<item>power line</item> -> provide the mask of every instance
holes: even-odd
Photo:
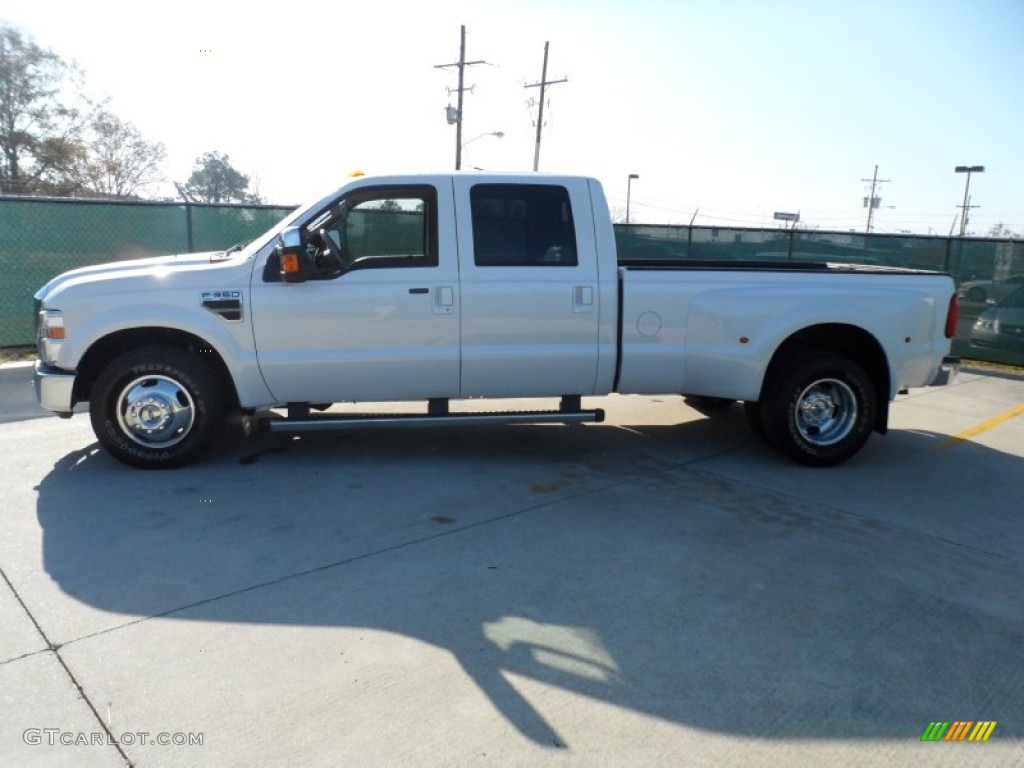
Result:
[[[455,170],[461,170],[463,106],[463,94],[466,89],[464,85],[464,67],[480,64],[486,64],[486,61],[480,60],[467,62],[465,58],[466,38],[466,27],[462,24],[460,35],[460,56],[457,62],[449,64],[435,65],[434,68],[445,69],[454,67],[458,68],[457,106],[453,117],[450,103],[448,109],[448,121],[456,123],[456,151]]]
[[[531,84],[524,85],[524,88],[540,87],[539,109],[538,113],[533,171],[537,172],[539,165],[539,160],[543,122],[543,117],[546,86],[567,82],[567,78],[551,81],[546,80],[549,46],[549,42],[545,42],[542,75],[540,82]]]

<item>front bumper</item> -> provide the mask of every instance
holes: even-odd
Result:
[[[34,384],[37,400],[42,408],[64,416],[71,416],[74,406],[73,395],[75,379],[75,374],[50,367],[38,360],[34,364]]]
[[[961,364],[960,358],[956,356],[946,356],[940,365],[935,377],[929,386],[944,386],[950,384],[958,375]]]

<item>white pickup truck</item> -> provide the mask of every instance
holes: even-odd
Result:
[[[957,359],[947,356],[958,316],[954,283],[947,274],[833,264],[648,262],[619,259],[603,189],[595,179],[540,175],[452,174],[355,178],[334,194],[298,211],[252,243],[222,252],[152,258],[77,269],[56,277],[38,291],[36,392],[42,406],[66,418],[86,400],[99,442],[118,459],[134,466],[160,468],[188,463],[210,444],[232,410],[272,430],[353,429],[365,427],[600,421],[604,413],[581,407],[581,397],[615,392],[693,396],[706,406],[744,401],[751,426],[769,443],[806,465],[835,465],[859,451],[872,431],[886,432],[889,401],[907,388],[946,383],[956,373]],[[450,410],[451,399],[561,397],[558,410],[491,413]],[[324,413],[334,402],[424,401],[423,412],[383,415]]]

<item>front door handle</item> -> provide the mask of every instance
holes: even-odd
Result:
[[[454,289],[450,286],[435,286],[433,294],[433,313],[446,315],[453,313],[454,299]]]

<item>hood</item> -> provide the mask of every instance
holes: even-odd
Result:
[[[60,287],[73,282],[82,282],[94,279],[150,274],[163,274],[169,271],[190,267],[196,267],[232,260],[231,257],[225,258],[225,251],[215,251],[162,256],[98,264],[67,271],[53,278],[35,293],[36,300],[44,301],[46,297]]]

